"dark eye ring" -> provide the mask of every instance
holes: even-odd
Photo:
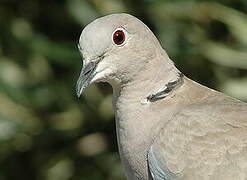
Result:
[[[120,45],[124,43],[125,39],[125,34],[123,30],[116,30],[113,35],[113,41],[116,45]]]

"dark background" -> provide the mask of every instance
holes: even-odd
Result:
[[[102,180],[120,180],[124,178],[117,150],[115,131],[114,117],[111,107],[111,88],[108,84],[91,85],[79,101],[75,95],[75,85],[82,64],[77,47],[78,40],[83,27],[97,17],[116,12],[128,12],[143,20],[155,33],[170,56],[175,62],[178,68],[187,76],[203,84],[247,102],[247,0],[241,0],[148,0],[58,0],[0,0],[0,180]]]

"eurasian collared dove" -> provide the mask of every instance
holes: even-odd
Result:
[[[138,19],[128,14],[114,14],[97,19],[85,27],[80,37],[79,44],[79,49],[84,59],[84,64],[77,85],[77,95],[80,96],[83,91],[90,83],[102,81],[110,83],[113,88],[113,107],[116,119],[116,128],[120,155],[128,180],[146,180],[150,179],[159,180],[247,180],[247,104],[201,85],[185,77],[174,65],[167,55],[150,29]]]

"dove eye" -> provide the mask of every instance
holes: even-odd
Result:
[[[120,30],[118,30],[114,32],[113,37],[113,41],[116,45],[120,45],[124,43],[125,39],[125,35],[124,31]]]

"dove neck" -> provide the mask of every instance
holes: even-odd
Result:
[[[179,72],[166,54],[161,56],[157,56],[144,66],[142,71],[139,72],[133,80],[119,86],[113,86],[114,93],[113,100],[113,108],[115,113],[117,134],[119,151],[125,168],[134,167],[135,162],[146,162],[146,154],[153,139],[164,125],[171,117],[174,112],[174,105],[167,99],[162,101],[164,109],[161,116],[157,116],[150,112],[151,108],[158,113],[160,113],[157,107],[160,103],[149,103],[144,105],[143,102],[150,94],[154,94],[159,91],[165,88],[169,82],[175,82],[179,77]],[[148,168],[147,163],[142,163],[137,171],[139,172],[143,171],[144,175]]]
[[[153,59],[148,63],[143,68],[132,80],[126,83],[121,85],[119,89],[120,93],[119,95],[123,96],[126,100],[139,102],[145,99],[147,99],[148,96],[156,94],[161,91],[166,89],[169,83],[176,82],[176,81],[180,82],[181,75],[180,71],[176,68],[174,64],[164,52],[164,53],[160,55]]]

